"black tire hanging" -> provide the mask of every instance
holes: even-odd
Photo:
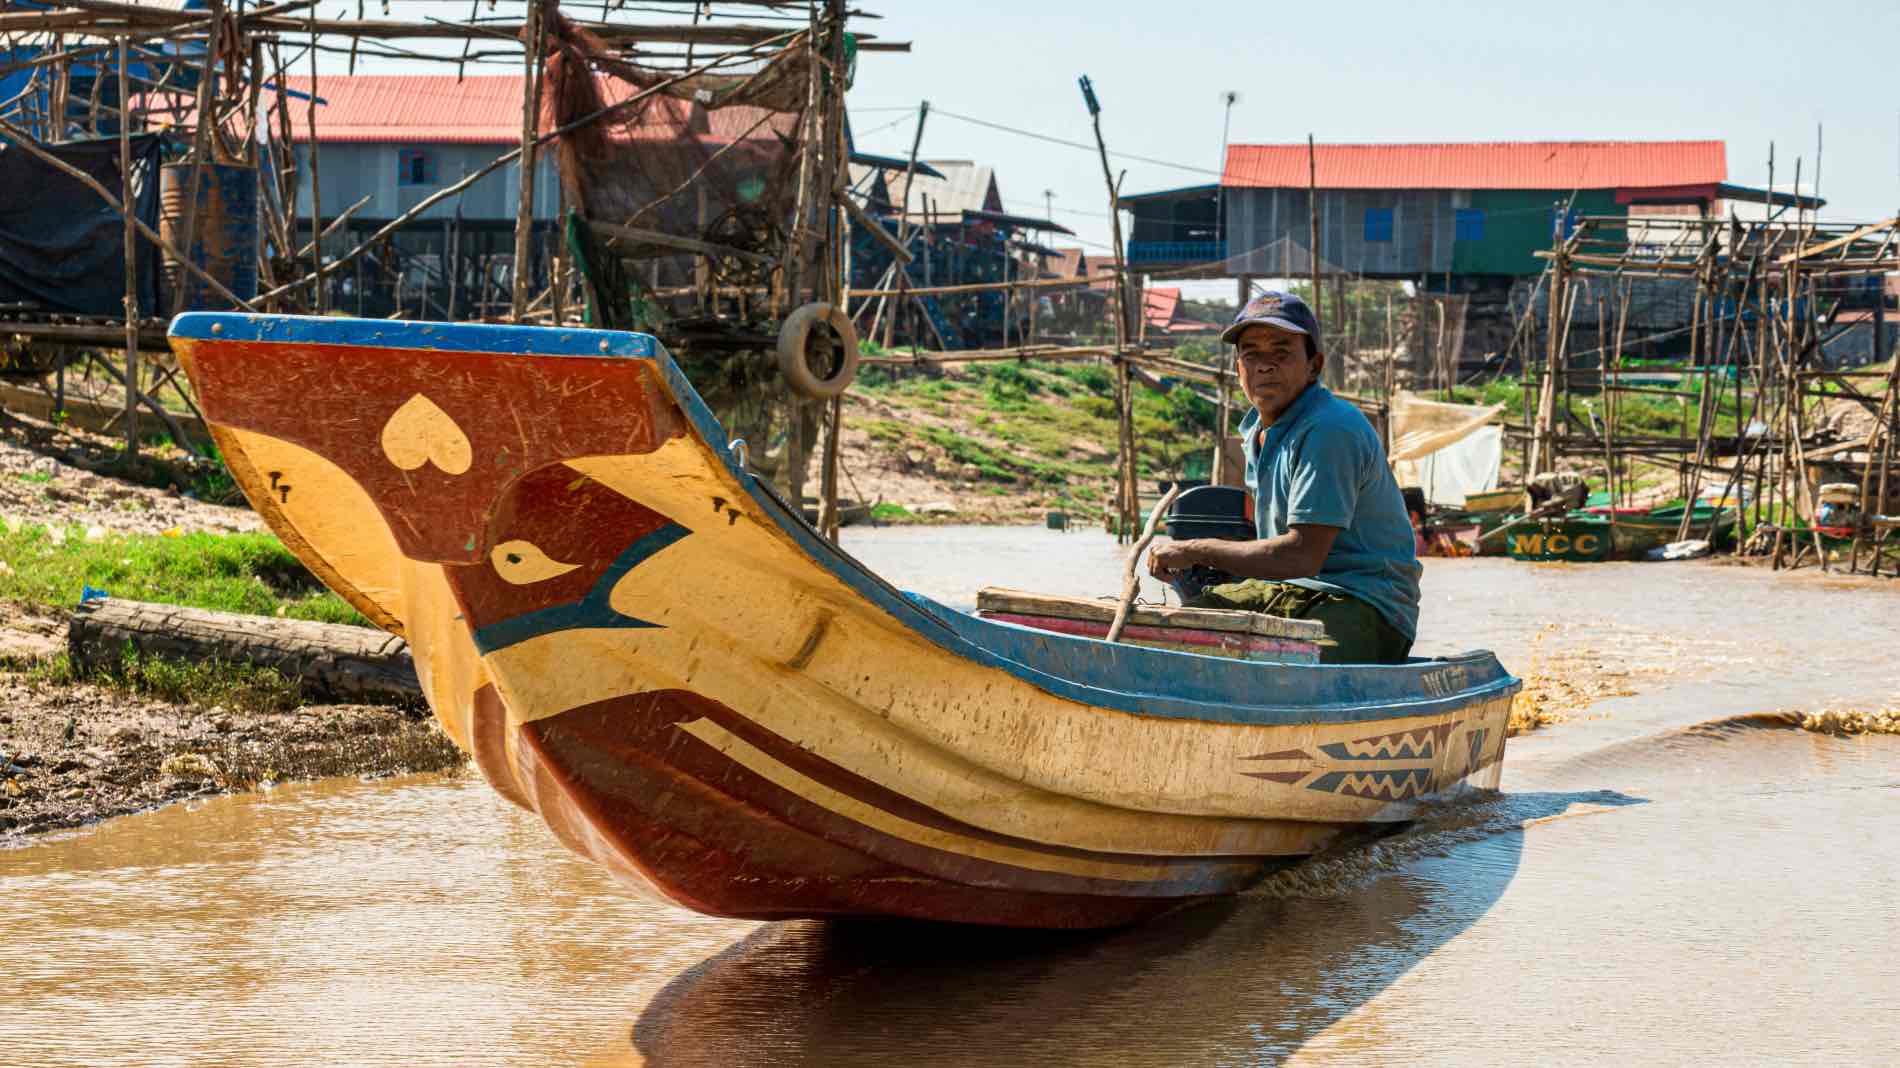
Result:
[[[792,391],[811,399],[824,400],[839,396],[854,380],[859,361],[859,346],[854,326],[841,309],[828,302],[816,302],[803,305],[793,311],[781,325],[777,347],[777,360],[781,372]],[[814,329],[822,323],[835,334],[835,345],[823,345],[814,352]],[[830,355],[815,369],[813,356]]]

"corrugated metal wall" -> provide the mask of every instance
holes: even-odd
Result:
[[[324,214],[331,218],[367,194],[373,197],[353,218],[383,220],[395,218],[440,189],[478,171],[506,149],[491,145],[439,144],[324,144],[317,158]],[[427,220],[452,218],[459,204],[465,221],[513,222],[519,197],[519,162],[501,167],[458,195],[431,207],[421,217]],[[552,153],[543,153],[537,161],[534,213],[538,219],[553,219],[559,210],[560,194]],[[429,183],[417,185],[400,184],[401,153],[407,149],[428,152],[435,170]],[[311,207],[307,183],[300,188],[298,212],[307,218]],[[298,167],[307,167],[307,145],[296,145]]]
[[[1570,191],[1319,190],[1321,266],[1370,277],[1415,278],[1428,274],[1453,273],[1535,276],[1544,266],[1532,253],[1551,247],[1552,203],[1566,199]],[[1275,243],[1284,237],[1303,248],[1310,242],[1308,191],[1300,189],[1229,189],[1227,205],[1228,245],[1235,273],[1277,275],[1285,269]],[[1578,195],[1578,214],[1621,214],[1611,191],[1584,191]],[[1483,210],[1483,239],[1456,241],[1458,209]],[[1392,241],[1366,241],[1368,210],[1392,211]]]

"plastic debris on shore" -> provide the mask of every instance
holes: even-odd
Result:
[[[1709,541],[1701,539],[1689,539],[1673,542],[1651,550],[1646,555],[1648,559],[1654,561],[1668,561],[1692,559],[1708,556],[1711,551],[1711,545]]]

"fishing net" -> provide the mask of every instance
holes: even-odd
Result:
[[[565,234],[594,326],[650,332],[662,339],[729,433],[750,442],[753,465],[795,490],[803,474],[779,471],[797,424],[799,455],[810,457],[818,429],[817,412],[788,400],[772,348],[783,313],[774,268],[785,256],[799,190],[801,147],[813,75],[808,38],[801,34],[734,73],[706,72],[687,77],[639,65],[549,8],[543,128],[562,130],[554,148],[568,212]]]
[[[600,41],[557,15],[551,21],[546,103],[551,123],[559,129],[581,122],[557,141],[559,170],[570,207],[588,223],[621,228],[623,232],[589,232],[601,260],[617,260],[627,292],[600,292],[602,317],[642,319],[648,326],[663,325],[689,308],[711,310],[709,288],[761,288],[767,283],[766,264],[783,249],[795,203],[810,65],[802,43],[775,54],[745,76],[707,73],[681,78],[618,59]],[[702,256],[678,239],[719,248],[716,255]],[[604,262],[589,267],[598,276],[615,269]],[[623,294],[645,302],[623,306]]]

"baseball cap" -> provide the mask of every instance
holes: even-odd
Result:
[[[1265,324],[1311,336],[1317,341],[1320,335],[1319,323],[1313,312],[1303,299],[1292,294],[1276,291],[1267,291],[1252,298],[1238,313],[1232,323],[1222,334],[1222,341],[1232,345],[1244,327],[1255,324]]]

